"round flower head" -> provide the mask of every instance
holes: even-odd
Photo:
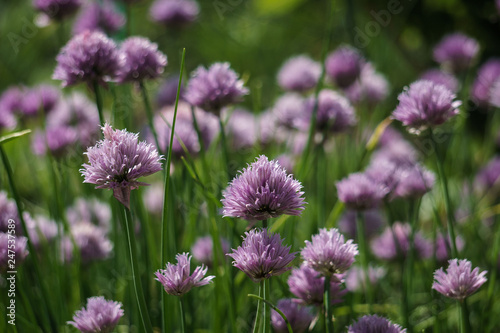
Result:
[[[445,68],[453,72],[460,72],[465,70],[472,66],[475,59],[479,51],[479,45],[476,40],[460,33],[456,33],[445,36],[434,49],[433,54],[435,60]]]
[[[169,27],[180,27],[193,22],[197,18],[199,11],[199,7],[197,2],[189,0],[157,0],[151,5],[150,12],[150,16],[154,22],[160,23]]]
[[[471,262],[465,259],[461,260],[453,259],[448,261],[450,262],[445,274],[443,267],[435,271],[434,276],[435,281],[433,284],[432,288],[447,297],[461,301],[476,292],[487,280],[485,276],[487,272],[485,271],[480,273],[477,267],[472,270],[472,266]]]
[[[375,235],[384,223],[384,219],[383,218],[378,210],[372,209],[374,210],[365,210],[361,212],[363,219],[365,227],[365,237],[370,238]],[[340,232],[351,238],[357,238],[357,233],[356,218],[357,212],[352,210],[347,210],[341,218],[338,223],[338,227]]]
[[[294,333],[303,333],[307,331],[314,317],[308,308],[303,307],[289,299],[283,299],[278,301],[277,306],[278,309],[283,312],[289,323]],[[286,324],[283,318],[276,311],[272,310],[271,313],[271,323],[275,333],[287,333],[289,332]]]
[[[265,229],[253,229],[245,233],[242,245],[231,253],[227,255],[233,258],[233,265],[242,271],[256,283],[274,276],[279,275],[292,268],[287,266],[295,259],[295,253],[290,253],[290,246],[284,246],[279,235],[270,233]]]
[[[35,155],[45,155],[48,149],[54,157],[61,157],[67,154],[70,149],[73,149],[77,139],[77,135],[74,129],[64,126],[60,126],[58,127],[47,127],[44,133],[39,130],[37,130],[32,138],[32,148]]]
[[[90,263],[94,261],[104,260],[109,258],[113,249],[113,245],[106,235],[106,230],[91,223],[92,222],[82,221],[71,226],[71,231],[77,247],[80,252],[81,259],[85,263]],[[70,262],[73,258],[73,245],[71,239],[68,237],[64,237],[61,241],[62,254],[64,262]]]
[[[15,244],[15,248],[13,249],[10,247],[12,243],[12,239],[10,238],[8,233],[0,232],[0,273],[3,273],[7,271],[12,271],[16,269],[26,257],[29,253],[27,249],[27,238],[23,236],[16,236]],[[14,251],[15,261],[14,266],[15,267],[11,266],[12,261],[8,260],[12,258],[12,251]]]
[[[249,93],[248,89],[243,86],[243,81],[239,79],[237,74],[231,69],[229,63],[214,63],[207,69],[201,66],[194,71],[186,89],[184,97],[186,101],[207,111],[215,112],[218,116],[223,107],[240,101],[242,97]]]
[[[33,0],[33,5],[35,9],[43,13],[49,17],[57,20],[61,20],[73,14],[80,8],[81,4],[81,0]]]
[[[376,315],[367,315],[362,317],[356,322],[348,327],[347,333],[406,333],[407,330],[398,325],[393,323],[387,319]]]
[[[194,287],[200,287],[209,284],[216,276],[205,276],[207,272],[207,268],[202,265],[196,267],[191,275],[190,266],[191,257],[188,252],[181,254],[177,254],[176,257],[178,263],[174,265],[170,263],[166,263],[166,269],[161,269],[155,272],[156,280],[162,284],[168,295],[181,296],[190,291]]]
[[[316,86],[321,74],[321,65],[305,55],[301,55],[288,59],[281,68],[278,74],[278,83],[282,89],[292,91],[306,91]]]
[[[483,167],[478,173],[475,178],[474,185],[478,192],[484,193],[494,187],[498,186],[500,175],[500,157],[497,156],[491,159],[486,166]]]
[[[54,240],[58,234],[58,227],[55,221],[51,220],[44,216],[40,215],[33,218],[26,212],[23,215],[28,231],[30,242],[35,246],[33,247],[38,248],[45,242],[50,242]]]
[[[389,93],[389,84],[386,78],[382,75],[376,72],[372,65],[369,62],[363,65],[359,79],[345,89],[345,93],[351,102],[356,104],[365,103],[371,106],[374,106],[385,99]]]
[[[301,183],[293,178],[293,175],[287,175],[286,170],[281,167],[276,160],[269,161],[266,156],[262,155],[251,164],[232,180],[229,186],[224,190],[222,199],[224,216],[238,217],[247,220],[264,220],[282,215],[300,215],[305,203],[304,201]]]
[[[199,262],[208,266],[212,266],[213,260],[213,241],[211,236],[206,236],[204,237],[199,237],[193,245],[191,249],[194,258]],[[230,247],[229,242],[225,239],[220,239],[223,254],[229,253]]]
[[[318,96],[318,106],[317,111],[316,126],[319,131],[327,131],[335,133],[343,132],[354,126],[357,122],[354,109],[348,99],[333,90],[323,89]],[[310,98],[308,101],[307,111],[312,115],[314,103],[314,98]]]
[[[49,85],[42,85],[30,89],[26,92],[22,98],[20,110],[23,115],[29,117],[36,116],[41,113],[48,114],[53,110],[60,98],[60,93],[59,89]]]
[[[461,101],[454,101],[456,96],[447,87],[425,80],[421,80],[413,83],[398,96],[399,104],[396,109],[392,114],[392,118],[402,122],[404,126],[408,127],[411,133],[419,134],[422,130],[442,124],[459,113],[458,107],[461,105]]]
[[[355,82],[360,75],[362,67],[364,61],[360,54],[354,49],[348,46],[342,46],[328,56],[325,63],[326,69],[326,73],[334,82],[339,88],[346,88]]]
[[[325,277],[320,275],[317,271],[309,267],[305,264],[303,264],[298,268],[293,269],[288,279],[288,285],[291,293],[298,298],[294,301],[306,305],[322,306],[324,301],[324,281]],[[331,279],[330,284],[331,304],[336,304],[342,302],[341,297],[347,293],[347,290],[342,289],[342,284],[339,277],[334,278],[336,279]]]
[[[303,97],[298,94],[294,93],[287,93],[279,98],[275,103],[272,112],[276,118],[278,125],[282,126],[288,129],[307,129],[307,113],[308,103]]]
[[[150,175],[156,173],[162,169],[161,161],[164,157],[158,155],[158,153],[154,146],[145,142],[138,142],[138,135],[124,130],[114,130],[106,123],[103,128],[104,139],[100,141],[93,147],[89,147],[86,153],[90,164],[83,164],[83,169],[79,170],[85,178],[84,183],[88,183],[97,184],[96,188],[103,188],[112,189],[114,197],[129,209],[130,191],[137,188],[141,185],[148,185],[136,180],[140,177]]]
[[[339,200],[345,204],[349,208],[355,210],[362,210],[375,208],[381,201],[387,193],[387,188],[375,182],[364,173],[354,173],[343,179],[336,184]]]
[[[125,58],[124,63],[118,74],[118,79],[120,82],[133,81],[138,82],[147,79],[153,79],[158,77],[162,74],[167,63],[167,58],[163,53],[158,50],[158,45],[155,43],[151,43],[147,38],[137,37],[130,37],[123,42],[120,49]]]
[[[477,76],[471,88],[471,96],[473,101],[478,104],[482,107],[488,107],[491,96],[491,92],[493,84],[495,83],[500,76],[500,59],[491,59],[484,63],[477,72]]]
[[[450,259],[450,254],[451,244],[449,235],[446,238],[439,234],[436,239],[435,244],[435,252],[436,258],[438,262],[445,262]],[[455,241],[458,251],[462,250],[464,246],[464,240],[460,236],[456,236]]]
[[[177,94],[179,78],[178,76],[169,76],[163,83],[158,90],[156,97],[156,103],[159,108],[170,106],[174,106]],[[181,90],[179,96],[179,100],[180,102],[184,100],[183,96],[184,94],[184,86],[181,82]]]
[[[68,86],[83,82],[90,84],[97,81],[101,83],[115,77],[122,64],[122,60],[114,42],[102,33],[97,31],[92,32],[87,31],[73,37],[62,49],[56,58],[57,64],[52,79],[61,80],[63,86]]]
[[[0,96],[0,130],[5,128],[8,129],[13,129],[17,125],[17,121],[14,115],[15,113],[20,111],[23,98],[23,93],[20,88],[14,86],[9,88],[3,92]]]
[[[102,202],[96,199],[88,199],[78,198],[66,211],[67,218],[68,222],[72,225],[82,222],[89,222],[95,225],[100,227],[106,233],[110,231],[111,225],[111,210],[107,202]]]
[[[76,312],[72,321],[67,322],[83,333],[95,333],[97,332],[108,333],[112,332],[120,319],[124,314],[121,303],[114,301],[109,301],[101,296],[98,297],[92,297],[87,300],[87,306]]]
[[[107,34],[112,34],[116,32],[125,25],[126,19],[117,9],[112,1],[105,1],[101,4],[97,2],[90,3],[86,8],[85,7],[76,20],[73,27],[73,34],[77,35],[86,31],[101,31]]]
[[[0,191],[0,232],[4,232],[7,233],[9,229],[9,219],[13,219],[16,223],[16,233],[21,233],[20,223],[17,223],[18,219],[18,213],[16,203],[8,198],[7,193],[3,191]]]
[[[459,87],[459,83],[456,77],[448,73],[438,69],[430,69],[423,73],[420,77],[420,79],[430,81],[434,83],[443,85],[447,88],[454,93],[457,93]]]
[[[393,193],[393,197],[406,198],[418,198],[422,196],[426,193],[431,190],[435,182],[435,175],[430,171],[419,165],[415,165],[404,169],[399,172],[397,185]]]
[[[348,271],[346,275],[345,280],[346,289],[350,291],[354,291],[363,290],[366,288],[366,277],[365,270],[358,266],[352,266]],[[386,270],[382,267],[377,267],[369,266],[368,271],[368,278],[370,285],[375,286],[380,279],[385,276]]]
[[[353,240],[344,241],[344,236],[339,233],[337,229],[330,229],[322,228],[318,234],[312,236],[312,242],[305,241],[306,245],[301,251],[301,255],[307,265],[317,271],[326,276],[331,276],[343,273],[353,264],[354,258],[358,253],[357,244],[353,244]]]

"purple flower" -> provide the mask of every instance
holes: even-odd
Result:
[[[277,307],[286,317],[293,331],[297,333],[303,333],[307,331],[314,317],[308,308],[303,307],[289,299],[282,299],[277,302]],[[282,317],[276,311],[272,310],[271,313],[271,323],[275,333],[288,333],[288,329],[286,324]]]
[[[376,72],[372,65],[369,62],[363,65],[359,79],[345,89],[345,94],[351,102],[357,104],[366,103],[371,106],[374,106],[385,99],[389,93],[389,84],[386,78],[382,75]]]
[[[117,49],[116,44],[102,33],[97,31],[92,32],[87,31],[73,37],[62,49],[56,58],[57,64],[52,79],[61,80],[63,87],[85,82],[90,85],[94,82],[102,83],[115,77],[121,67],[123,62]]]
[[[348,46],[342,46],[328,56],[325,63],[326,69],[326,73],[339,88],[346,88],[355,82],[360,75],[364,60],[358,51]]]
[[[459,83],[457,79],[454,75],[450,74],[439,69],[430,69],[423,73],[420,77],[420,79],[425,80],[431,81],[435,84],[439,84],[443,85],[453,92],[453,93],[457,93],[459,87]]]
[[[112,252],[113,245],[106,235],[107,230],[86,221],[82,221],[71,226],[71,232],[80,253],[81,258],[84,263],[90,263],[97,260],[104,260],[109,258]],[[70,262],[73,258],[73,245],[71,240],[68,236],[61,239],[61,246],[63,261],[66,262]]]
[[[30,89],[26,92],[24,94],[21,101],[20,111],[24,116],[31,117],[36,116],[41,113],[47,114],[51,112],[55,107],[60,99],[60,93],[59,89],[49,85],[42,85]]]
[[[14,270],[21,264],[29,253],[27,249],[27,237],[17,235],[15,241],[15,249],[9,248],[9,245],[12,245],[12,235],[10,238],[8,233],[0,232],[0,273],[3,273],[7,271]],[[9,257],[9,249],[14,251],[15,261],[13,266],[10,265],[9,260],[13,256],[11,251]],[[9,238],[11,241],[9,243]]]
[[[178,76],[171,76],[166,79],[163,83],[158,90],[156,97],[156,102],[157,106],[161,108],[168,106],[174,106],[177,94],[179,78]],[[184,91],[184,87],[181,83],[181,89],[179,97],[180,103],[183,99]]]
[[[500,157],[496,156],[489,161],[487,165],[482,168],[478,173],[475,178],[474,183],[475,188],[481,193],[484,193],[494,187],[497,186],[497,182],[500,177]]]
[[[197,18],[199,11],[199,7],[197,2],[189,0],[156,0],[151,6],[150,11],[150,15],[153,21],[160,23],[169,27],[181,27],[192,22]]]
[[[51,220],[44,216],[40,215],[33,218],[26,212],[23,215],[28,230],[29,238],[30,242],[34,245],[35,248],[39,248],[43,242],[50,242],[54,240],[58,234],[58,227],[55,221]]]
[[[156,280],[162,284],[168,295],[181,296],[187,293],[194,287],[200,287],[209,284],[216,276],[205,276],[207,272],[207,268],[202,265],[196,267],[191,275],[190,266],[191,257],[188,252],[181,254],[177,254],[176,257],[178,263],[174,265],[170,263],[166,263],[166,269],[161,269],[155,272]]]
[[[275,160],[269,161],[266,156],[261,155],[238,175],[223,192],[223,212],[224,216],[238,217],[247,220],[264,220],[282,215],[300,215],[305,205],[301,183],[293,178],[293,175],[287,173]]]
[[[343,179],[336,184],[339,200],[345,204],[349,208],[355,210],[362,210],[375,208],[382,200],[387,193],[387,188],[375,182],[364,173],[354,173]]]
[[[446,261],[450,258],[450,254],[448,249],[451,249],[451,244],[450,239],[451,239],[448,235],[446,238],[439,234],[436,239],[435,246],[435,253],[437,261],[442,262]],[[464,245],[464,241],[460,236],[456,236],[455,242],[457,247],[457,250],[460,251],[463,249]]]
[[[35,9],[45,14],[49,17],[57,20],[61,20],[73,14],[80,8],[81,4],[81,0],[33,0],[33,5]]]
[[[93,147],[89,147],[86,153],[90,164],[83,164],[83,169],[79,170],[85,178],[84,183],[97,184],[96,188],[103,188],[112,189],[114,197],[129,209],[130,191],[137,188],[141,185],[148,185],[144,183],[137,181],[137,178],[153,174],[162,169],[161,161],[163,157],[158,155],[157,151],[152,145],[145,142],[138,142],[138,135],[124,130],[114,130],[106,123],[103,128],[104,139],[100,141]]]
[[[118,74],[118,80],[121,82],[138,82],[147,79],[153,79],[158,77],[162,74],[167,63],[167,58],[163,53],[158,50],[158,46],[156,43],[152,43],[147,38],[137,37],[130,37],[123,42],[120,49],[125,58],[124,63]]]
[[[491,90],[493,85],[497,80],[500,76],[500,59],[494,58],[489,60],[480,67],[477,73],[476,79],[472,85],[471,90],[471,96],[473,101],[478,104],[482,107],[486,107],[489,105],[490,97]]]
[[[101,4],[98,2],[93,2],[84,8],[76,20],[73,26],[73,35],[77,35],[85,32],[86,31],[100,31],[107,34],[111,34],[116,32],[125,25],[126,19],[117,9],[112,1],[106,0]]]
[[[499,108],[500,108],[500,80],[497,79],[492,85],[490,91],[490,95],[489,104],[494,107]]]
[[[439,44],[435,46],[433,53],[435,60],[445,68],[455,73],[463,71],[471,67],[479,51],[479,45],[477,41],[461,33],[456,33],[445,36]]]
[[[351,291],[355,291],[364,290],[366,287],[366,276],[365,271],[362,267],[354,266],[348,270],[345,280],[347,290]],[[375,267],[369,266],[368,272],[368,276],[370,285],[375,286],[380,279],[385,276],[386,270],[382,267]]]
[[[477,267],[472,270],[472,266],[471,262],[465,259],[461,260],[457,259],[449,260],[449,265],[445,273],[442,268],[435,271],[434,276],[435,281],[433,284],[432,288],[447,297],[462,301],[469,296],[476,292],[487,280],[485,276],[488,271],[479,272],[479,268]]]
[[[379,158],[369,164],[364,174],[375,184],[383,188],[385,194],[384,198],[390,196],[397,187],[400,180],[401,171],[404,167],[399,165],[388,159],[383,159]]]
[[[184,97],[186,101],[207,111],[211,111],[218,115],[223,107],[240,101],[243,96],[249,93],[248,89],[243,86],[243,81],[239,79],[237,74],[231,69],[229,63],[214,63],[207,70],[202,65],[193,72],[188,84]]]
[[[212,266],[213,260],[213,241],[211,236],[206,236],[204,237],[199,237],[196,241],[191,248],[192,255],[197,261],[208,266]],[[227,254],[230,250],[229,242],[225,239],[220,239],[223,254]]]
[[[373,236],[380,228],[384,223],[384,221],[379,211],[377,210],[365,210],[361,212],[363,218],[363,222],[365,227],[365,237],[369,238]],[[341,218],[338,223],[338,227],[340,232],[352,238],[356,238],[357,231],[356,222],[356,218],[357,212],[352,210],[348,210]]]
[[[405,168],[399,172],[397,185],[393,193],[393,197],[406,198],[418,198],[422,196],[426,193],[431,190],[435,182],[435,176],[432,172],[417,164],[408,168]]]
[[[66,322],[84,333],[95,333],[97,332],[108,333],[112,332],[120,319],[124,314],[121,303],[114,301],[109,301],[100,295],[99,297],[92,297],[87,299],[87,305],[80,310],[76,311],[72,321]]]
[[[283,65],[279,71],[278,76],[278,83],[282,89],[292,91],[297,91],[299,92],[308,90],[316,86],[321,74],[321,65],[307,56],[303,55],[299,55],[288,59]]]
[[[334,133],[344,132],[356,124],[357,122],[354,109],[348,99],[333,90],[324,89],[319,93],[318,100],[318,105],[316,123],[317,130],[321,132],[327,131]],[[307,110],[310,115],[312,114],[314,103],[314,98],[310,98],[307,103]]]
[[[371,166],[378,168],[377,164],[382,164],[384,161],[395,164],[398,167],[406,167],[411,166],[417,163],[418,158],[418,154],[411,144],[405,140],[394,140],[386,143],[378,150],[372,155]]]
[[[411,133],[419,134],[422,130],[442,124],[459,113],[458,107],[461,105],[461,101],[453,101],[456,97],[449,89],[442,85],[436,84],[430,81],[420,80],[413,83],[398,96],[399,104],[396,109],[392,114],[392,118],[402,122],[404,126],[408,127]]]
[[[388,260],[392,260],[397,258],[399,254],[405,257],[410,249],[410,238],[411,228],[408,223],[403,224],[399,222],[395,222],[392,228],[388,226],[382,234],[371,242],[371,249],[375,256],[381,259]],[[416,231],[414,237],[414,248],[417,258],[424,259],[430,257],[432,252],[432,244],[423,237],[420,232]]]
[[[16,203],[12,200],[8,199],[7,193],[3,191],[0,191],[0,232],[8,233],[9,219],[15,220],[16,229],[16,234],[22,232],[20,226],[20,222],[18,218],[18,213]]]
[[[272,112],[276,118],[278,125],[282,126],[288,129],[307,129],[307,125],[308,107],[310,107],[307,102],[303,97],[298,94],[294,93],[287,93],[279,98],[275,103]]]
[[[377,333],[381,332],[386,333],[406,333],[407,330],[398,325],[393,323],[387,319],[376,315],[367,315],[362,317],[356,322],[348,327],[347,333]]]
[[[295,165],[295,161],[293,157],[290,155],[286,154],[282,154],[277,157],[276,156],[276,160],[284,169],[290,171],[288,172],[292,172]]]
[[[70,148],[73,149],[77,139],[77,134],[74,129],[64,126],[59,126],[57,127],[47,127],[44,133],[39,130],[34,133],[32,144],[32,148],[35,155],[45,155],[48,149],[54,157],[61,157],[67,154]]]
[[[224,109],[221,116],[222,119],[227,119],[225,128],[227,135],[231,138],[230,142],[233,149],[237,150],[245,148],[250,148],[254,146],[257,141],[257,119],[253,113],[244,109],[238,108],[231,112],[227,109]]]
[[[0,95],[0,129],[13,129],[17,125],[17,121],[14,115],[16,112],[20,111],[21,107],[21,103],[23,99],[23,92],[17,87],[11,87],[6,90]]]
[[[110,231],[111,223],[111,210],[108,204],[100,201],[96,199],[87,199],[79,198],[66,210],[66,214],[68,222],[72,225],[77,224],[81,222],[89,222],[99,227],[106,232],[106,233]]]
[[[345,272],[354,263],[354,257],[358,254],[357,245],[353,243],[353,240],[344,241],[344,236],[338,232],[338,229],[330,229],[322,228],[318,234],[312,236],[312,242],[305,240],[306,246],[301,250],[301,255],[307,265],[317,271],[326,276],[332,276],[335,274],[340,274]]]
[[[155,183],[145,189],[143,198],[143,202],[148,211],[156,216],[161,216],[163,209],[164,200],[163,199],[164,193],[164,189],[163,184],[159,183]],[[171,175],[172,173],[173,165],[171,165]]]
[[[256,283],[268,278],[279,275],[292,268],[287,266],[294,260],[296,252],[290,253],[290,246],[284,246],[279,234],[268,233],[267,229],[253,229],[245,233],[242,245],[231,253],[227,255],[233,258],[233,265],[242,271]]]
[[[317,271],[307,266],[307,264],[303,264],[298,268],[293,269],[288,279],[288,285],[291,293],[298,298],[294,301],[306,305],[322,306],[324,299],[324,281],[325,277],[320,275]],[[338,276],[330,281],[331,304],[336,304],[344,301],[340,298],[348,292],[342,288],[341,278]]]

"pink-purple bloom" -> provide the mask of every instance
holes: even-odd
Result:
[[[70,86],[79,83],[84,82],[90,85],[96,82],[102,83],[115,78],[122,65],[123,60],[114,42],[101,32],[95,31],[87,31],[73,37],[62,49],[56,58],[57,64],[52,79],[61,80],[63,86]]]
[[[192,288],[206,285],[210,283],[215,276],[205,276],[207,272],[207,269],[204,265],[196,267],[191,275],[190,265],[191,257],[188,253],[176,254],[177,264],[166,263],[166,269],[161,269],[155,272],[156,280],[162,284],[168,295],[181,296],[189,292]]]
[[[410,132],[417,134],[426,129],[441,125],[459,113],[458,107],[461,105],[461,101],[455,101],[456,95],[445,86],[424,80],[420,80],[413,83],[398,96],[399,104],[392,114],[392,118],[402,122],[403,125],[408,127]]]
[[[111,333],[121,318],[124,314],[121,303],[115,301],[107,300],[102,296],[97,297],[92,297],[87,300],[87,305],[80,310],[76,311],[72,321],[67,322],[83,333]]]
[[[71,230],[70,230],[83,263],[89,263],[96,261],[108,259],[111,255],[113,249],[113,245],[106,234],[108,231],[88,221],[81,221],[71,226]],[[73,259],[73,244],[70,237],[65,237],[61,239],[62,258],[64,262],[71,262]]]
[[[275,117],[277,121],[278,125],[282,126],[288,129],[307,129],[307,120],[308,110],[309,106],[307,100],[300,95],[295,93],[287,93],[280,97],[275,103],[272,109],[272,113]]]
[[[332,276],[335,274],[341,274],[347,271],[354,261],[354,257],[358,254],[357,244],[354,244],[352,239],[345,241],[343,235],[338,232],[338,229],[331,229],[321,228],[319,234],[312,235],[312,241],[305,241],[306,246],[301,250],[301,255],[306,265],[307,265],[325,276]]]
[[[61,20],[73,14],[80,8],[81,4],[81,0],[33,0],[33,5],[35,9],[43,13],[49,17],[57,20]]]
[[[387,319],[376,315],[367,315],[358,319],[358,321],[349,326],[347,333],[406,333],[407,330],[398,325],[393,323]]]
[[[288,285],[291,293],[298,298],[293,300],[306,306],[307,305],[322,306],[324,299],[324,284],[325,277],[312,268],[303,263],[299,268],[294,268],[291,273],[288,279]],[[337,276],[336,278],[330,280],[330,294],[331,304],[336,304],[342,302],[342,298],[348,291],[342,288],[341,277]]]
[[[475,178],[474,183],[475,188],[480,192],[485,192],[496,186],[500,177],[500,157],[496,156],[489,161],[486,166],[480,169],[478,173]]]
[[[199,13],[199,6],[196,1],[188,0],[156,0],[151,6],[150,11],[150,15],[153,21],[160,23],[169,27],[181,27],[194,21],[197,17]]]
[[[326,60],[326,73],[339,88],[346,88],[355,82],[359,78],[364,61],[358,51],[348,46],[340,47],[329,55]]]
[[[16,86],[12,86],[3,92],[0,96],[0,130],[4,129],[13,129],[17,125],[17,121],[14,115],[15,113],[20,111],[21,107],[21,103],[23,94],[20,88]]]
[[[479,68],[476,78],[472,85],[471,90],[471,96],[473,101],[478,104],[482,107],[488,107],[491,96],[491,90],[494,84],[500,76],[500,59],[494,58],[490,59]]]
[[[107,233],[110,229],[111,225],[111,210],[108,204],[97,199],[88,199],[78,198],[71,206],[67,208],[66,215],[68,222],[72,225],[82,222],[89,222],[99,227]]]
[[[213,240],[211,236],[205,236],[203,237],[199,237],[196,241],[191,248],[191,252],[195,260],[210,267],[212,265],[214,257]],[[220,241],[222,248],[222,253],[225,254],[229,253],[230,249],[229,242],[225,239],[221,238]]]
[[[143,37],[131,37],[122,42],[120,50],[124,57],[124,62],[118,74],[118,80],[121,82],[139,82],[148,79],[153,79],[158,77],[162,74],[167,63],[167,57],[162,52],[158,50],[158,45]]]
[[[379,205],[387,193],[387,188],[374,181],[364,173],[354,173],[343,179],[336,184],[339,200],[345,204],[349,208],[355,210],[362,210],[375,208]]]
[[[130,191],[137,188],[141,185],[148,185],[144,183],[137,181],[138,178],[156,173],[162,169],[161,158],[154,146],[145,142],[138,142],[138,135],[124,130],[113,130],[107,123],[102,127],[104,139],[100,141],[93,147],[89,147],[86,153],[90,164],[83,164],[83,169],[79,170],[85,178],[84,183],[89,183],[97,185],[96,188],[101,188],[112,189],[116,199],[129,208],[130,195]]]
[[[286,317],[294,333],[303,333],[307,331],[314,317],[308,308],[304,307],[289,299],[282,299],[277,302],[277,307]],[[271,313],[271,323],[275,333],[287,333],[289,332],[286,324],[283,318],[276,311],[272,310]]]
[[[440,234],[436,237],[435,246],[435,254],[437,262],[444,262],[450,259],[450,254],[451,244],[449,236],[444,237]],[[458,252],[462,250],[464,246],[464,240],[460,236],[456,236],[455,242]]]
[[[372,65],[369,62],[363,65],[358,81],[357,80],[348,87],[344,91],[349,100],[353,103],[357,104],[366,103],[370,106],[373,106],[382,101],[389,95],[389,84],[386,78],[382,75],[376,72]]]
[[[358,291],[366,289],[366,279],[367,275],[364,269],[358,266],[352,266],[346,274],[345,281],[346,289],[350,291]],[[382,267],[377,267],[369,266],[368,271],[368,278],[370,285],[375,286],[380,279],[385,276],[387,270]]]
[[[457,93],[459,86],[459,82],[455,76],[439,69],[430,69],[423,73],[420,77],[420,79],[430,81],[436,84],[440,84],[445,86],[454,93]]]
[[[238,217],[247,220],[264,220],[282,215],[300,215],[305,205],[301,183],[293,178],[293,175],[287,174],[285,169],[280,166],[276,160],[269,161],[266,156],[262,155],[251,164],[232,180],[229,186],[224,190],[222,199],[224,216]]]
[[[233,265],[242,271],[256,283],[268,278],[279,275],[291,269],[291,267],[288,267],[295,257],[295,253],[290,253],[290,246],[284,246],[279,234],[268,233],[267,229],[253,229],[248,232],[246,232],[241,245],[231,253],[227,255],[233,258]]]
[[[435,60],[445,68],[453,72],[460,72],[465,70],[472,66],[474,61],[478,54],[479,50],[479,45],[476,40],[461,33],[454,33],[444,37],[434,49],[433,54]]]
[[[109,35],[116,32],[125,25],[126,19],[117,9],[113,1],[105,0],[102,3],[98,2],[94,2],[90,3],[84,8],[76,19],[73,28],[73,34],[77,35],[86,31],[100,31]]]
[[[407,168],[402,169],[398,174],[398,179],[397,184],[392,194],[392,197],[407,198],[418,198],[422,196],[431,190],[435,182],[435,177],[434,173],[417,164]]]
[[[378,210],[372,209],[374,210],[365,210],[360,212],[362,215],[364,225],[365,233],[365,237],[370,238],[379,230],[384,223],[384,219],[383,218]],[[358,212],[351,210],[347,210],[338,222],[339,231],[349,237],[357,239],[357,235],[356,216]]]
[[[47,114],[51,112],[56,106],[59,101],[60,97],[60,93],[59,89],[49,85],[41,85],[27,90],[24,93],[21,100],[20,111],[22,115],[28,117],[32,117],[36,116],[40,114]]]
[[[17,267],[21,264],[29,253],[27,249],[27,238],[19,235],[15,237],[15,243],[11,243],[13,239],[11,235],[6,232],[0,232],[0,273],[3,273],[7,271],[15,271]],[[9,263],[9,259],[12,259],[12,251],[14,251],[14,256],[15,260]],[[12,244],[15,244],[15,248],[11,248]]]
[[[319,132],[326,132],[339,133],[347,130],[354,126],[357,122],[355,111],[348,99],[333,90],[325,89],[319,93],[316,120],[316,127]],[[310,98],[307,103],[307,111],[311,116],[312,114],[314,103],[314,98]]]
[[[457,259],[453,259],[449,261],[449,265],[445,272],[442,267],[441,269],[435,271],[434,276],[435,281],[433,284],[432,288],[447,297],[462,301],[477,291],[487,280],[485,276],[487,272],[485,271],[480,272],[478,267],[472,269],[472,264],[469,260],[463,259],[461,260]]]
[[[179,78],[178,76],[169,76],[163,83],[159,88],[156,97],[156,103],[159,108],[170,106],[174,106],[177,94]],[[183,101],[184,90],[184,86],[185,85],[181,84],[181,90],[179,96],[179,102]]]
[[[238,74],[231,69],[229,63],[214,63],[207,69],[202,66],[198,67],[192,74],[185,92],[184,97],[186,101],[207,111],[211,111],[218,115],[223,107],[239,102],[244,95],[248,94],[248,89],[244,87],[242,80],[238,78]]]
[[[315,87],[319,80],[321,73],[321,65],[307,56],[303,55],[299,55],[288,59],[283,65],[279,71],[278,76],[278,85],[285,90],[302,92],[300,91],[305,91]]]

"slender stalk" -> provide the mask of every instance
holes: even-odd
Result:
[[[270,308],[267,302],[269,298],[269,279],[266,279],[262,282],[264,282],[263,303],[263,313],[264,311],[263,320],[263,332],[265,333],[269,333],[270,331]]]
[[[317,145],[316,176],[316,185],[318,205],[316,228],[320,225],[324,228],[326,221],[326,214],[325,210],[326,204],[326,184],[328,183],[325,179],[327,172],[326,158],[323,143]]]
[[[157,134],[154,126],[153,117],[153,113],[152,109],[147,92],[144,82],[145,81],[140,81],[139,84],[143,101],[143,103],[145,108],[148,121],[148,124],[152,133],[158,150],[159,150],[161,154],[160,147]],[[172,130],[171,137],[174,132],[172,127]]]
[[[471,328],[469,320],[469,313],[466,300],[465,298],[462,302],[458,302],[460,303],[460,313],[461,321],[460,332],[463,333],[469,333],[471,332]]]
[[[179,308],[181,320],[181,333],[185,333],[185,317],[183,307],[183,300],[181,295],[179,298]]]
[[[293,331],[290,323],[288,319],[284,313],[270,302],[266,300],[265,300],[259,296],[252,294],[248,294],[249,297],[257,298],[257,299],[262,301],[268,305],[282,317],[287,327],[288,333],[293,333]]]
[[[358,240],[358,245],[360,249],[360,260],[364,276],[365,281],[366,301],[368,304],[369,312],[371,312],[373,301],[373,297],[370,278],[369,275],[369,266],[368,262],[369,260],[368,249],[368,245],[366,241],[365,227],[362,212],[357,211],[356,214],[356,233]]]
[[[448,223],[447,222],[448,229],[451,245],[452,258],[458,258],[458,253],[456,243],[454,227],[454,219],[449,192],[448,183],[447,178],[444,171],[443,158],[439,150],[433,134],[432,129],[430,129],[431,142],[433,146],[434,150],[436,154],[436,160],[438,172],[439,177],[441,181],[444,193],[445,199],[445,204],[447,213],[447,217]]]
[[[153,330],[148,313],[145,299],[139,273],[137,254],[137,246],[135,242],[135,236],[132,234],[133,230],[133,222],[130,210],[124,207],[125,217],[125,228],[127,236],[130,260],[132,271],[132,275],[134,286],[135,294],[139,310],[140,315],[144,329],[148,333],[152,333]]]
[[[105,119],[103,113],[103,104],[102,97],[99,86],[98,82],[95,79],[93,83],[93,88],[95,96],[96,104],[98,110],[100,123],[102,127],[105,123]]]
[[[414,238],[417,227],[416,224],[417,222],[418,206],[415,200],[410,200],[409,205],[409,220],[411,229],[409,237],[409,249],[403,270],[403,276],[404,291],[406,295],[404,295],[403,300],[406,304],[404,305],[406,310],[405,315],[406,326],[408,333],[412,333],[412,328],[409,322],[409,309],[411,308],[411,304],[410,295],[412,295],[412,288],[413,266],[415,255],[415,249]]]
[[[223,122],[220,116],[220,111],[219,113],[219,122],[221,139],[222,151],[223,155],[223,159],[225,166],[226,172],[227,170],[228,179],[231,179],[231,172],[229,169],[229,158],[227,140],[225,132],[225,127]]]
[[[262,308],[264,297],[264,280],[262,280],[259,285],[259,297],[257,307],[256,315],[254,324],[253,333],[258,333],[260,330],[262,318]]]
[[[331,290],[330,286],[331,278],[330,276],[325,276],[324,285],[324,298],[323,300],[324,304],[325,326],[324,328],[326,333],[333,333],[334,331],[333,323],[332,318],[331,295]]]
[[[164,185],[164,198],[162,215],[161,238],[161,262],[162,264],[166,262],[166,258],[168,242],[167,243],[168,235],[167,231],[168,229],[167,223],[168,217],[168,206],[170,177],[170,167],[172,155],[172,147],[178,107],[179,95],[181,88],[186,51],[184,47],[182,54],[180,73],[178,86],[171,131],[171,135],[169,144],[169,148],[167,153],[165,178]],[[162,332],[167,332],[166,327],[166,319],[168,311],[167,308],[167,300],[164,293],[161,293],[162,301]]]

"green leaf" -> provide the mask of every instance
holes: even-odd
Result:
[[[4,144],[15,139],[31,133],[31,130],[29,129],[21,131],[12,133],[11,133],[7,135],[0,137],[0,144]]]

